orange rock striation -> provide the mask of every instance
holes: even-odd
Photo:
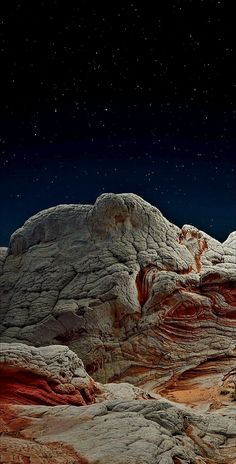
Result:
[[[236,370],[236,232],[232,233],[225,242],[221,243],[189,224],[179,228],[164,218],[161,212],[134,194],[104,194],[92,205],[61,205],[39,213],[27,221],[11,238],[8,249],[0,249],[0,336],[0,400],[2,407],[1,462],[28,464],[51,462],[65,464],[78,463],[187,464],[235,464],[236,454],[235,400]],[[107,385],[98,384],[85,371],[83,363],[94,379]]]
[[[93,380],[89,377],[84,369],[83,364],[74,353],[73,353],[66,347],[59,346],[53,347],[36,348],[21,344],[9,344],[2,343],[0,347],[0,403],[9,404],[57,405],[68,404],[79,406],[93,403],[95,399],[96,386]]]

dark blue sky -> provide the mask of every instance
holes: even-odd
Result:
[[[32,146],[20,151],[15,151],[2,171],[0,187],[1,200],[1,223],[0,236],[1,244],[7,245],[10,234],[30,216],[42,209],[61,203],[93,203],[98,195],[104,192],[135,192],[159,208],[172,221],[180,226],[186,223],[191,223],[223,241],[235,227],[235,179],[236,167],[231,157],[236,147],[233,143],[227,145],[225,141],[194,143],[192,139],[162,138],[154,139],[150,137],[123,139],[119,137],[108,142],[105,138],[42,146]]]
[[[222,1],[184,2],[179,0],[158,3],[156,12],[132,0],[117,4],[89,6],[87,1],[72,2],[66,8],[59,1],[35,3],[19,0],[15,6],[6,4],[2,6],[0,26],[2,83],[0,90],[0,245],[7,245],[11,233],[30,216],[42,209],[61,203],[93,203],[98,195],[104,192],[134,192],[161,209],[167,218],[179,225],[190,222],[223,241],[236,226],[236,134],[235,130],[236,112],[236,89],[234,23],[232,12]]]

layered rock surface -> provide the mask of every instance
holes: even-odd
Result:
[[[84,368],[82,361],[68,348],[64,346],[51,346],[39,348],[15,343],[10,344],[4,343],[0,343],[0,398],[3,403],[16,404],[38,404],[51,405],[64,404],[83,405],[95,402],[95,392],[97,388],[94,381],[90,378]]]
[[[103,194],[94,205],[61,205],[39,213],[24,224],[11,238],[8,249],[0,248],[0,356],[2,420],[1,462],[6,462],[104,463],[222,463],[233,464],[236,459],[235,438],[236,330],[236,232],[232,233],[223,244],[189,224],[179,228],[164,218],[160,211],[133,194]],[[158,392],[180,405],[161,399]],[[7,445],[13,450],[7,458]],[[196,409],[194,413],[181,403]]]
[[[134,401],[115,400],[93,405],[77,407],[73,406],[56,406],[52,408],[44,406],[5,406],[1,412],[2,422],[0,428],[2,435],[0,442],[1,464],[28,462],[42,464],[48,462],[56,463],[127,464],[214,464],[218,463],[231,464],[235,463],[236,449],[236,432],[235,411],[229,411],[227,417],[223,417],[216,412],[209,415],[194,414],[189,410],[177,408],[172,404],[164,400],[138,400]],[[36,453],[39,461],[34,460]],[[13,455],[19,460],[14,460]]]
[[[21,342],[38,346],[53,344],[66,344],[82,358],[89,373],[102,382],[122,380],[154,388],[176,379],[183,372],[215,357],[232,355],[236,344],[236,234],[234,233],[222,244],[192,226],[184,226],[181,230],[164,218],[161,212],[133,194],[105,194],[98,198],[94,206],[62,205],[41,212],[27,221],[11,238],[0,281],[1,339],[7,342]]]
[[[27,345],[2,343],[0,355],[1,368],[0,389],[0,464],[44,464],[48,463],[69,464],[129,463],[136,464],[210,464],[217,463],[232,464],[236,462],[236,433],[235,408],[229,401],[223,409],[204,414],[194,413],[184,407],[178,407],[173,403],[128,384],[113,384],[103,385],[95,383],[86,373],[81,362],[76,355],[67,348],[62,346],[35,348]],[[235,376],[235,371],[231,371],[225,380]],[[94,400],[100,404],[93,405]]]

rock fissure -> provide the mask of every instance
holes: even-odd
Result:
[[[8,433],[10,452],[7,456],[6,443],[1,444],[4,464],[16,459],[20,462],[31,462],[35,445],[44,464],[46,453],[50,453],[51,462],[71,464],[75,458],[80,462],[93,463],[171,464],[204,463],[232,464],[236,458],[235,401],[236,303],[236,234],[232,233],[223,244],[193,226],[185,225],[180,229],[164,218],[160,211],[133,194],[104,194],[99,197],[94,205],[60,205],[41,212],[27,221],[11,238],[8,250],[0,248],[0,308],[2,320],[0,331],[1,401],[3,405],[2,433]],[[21,425],[17,432],[12,431],[14,420]],[[66,451],[63,458],[56,451],[57,446]],[[159,392],[169,400],[162,399],[154,392]],[[9,419],[10,404],[13,421]],[[31,436],[37,437],[33,446]]]

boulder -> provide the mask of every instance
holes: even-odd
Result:
[[[102,194],[93,205],[60,205],[41,212],[31,218],[12,235],[0,279],[1,340],[7,342],[18,342],[36,346],[64,344],[70,347],[83,361],[88,372],[97,380],[104,383],[117,381],[130,382],[149,389],[159,388],[174,381],[186,371],[212,359],[233,356],[236,344],[236,285],[235,232],[223,244],[189,224],[180,228],[166,220],[159,210],[133,194]]]

